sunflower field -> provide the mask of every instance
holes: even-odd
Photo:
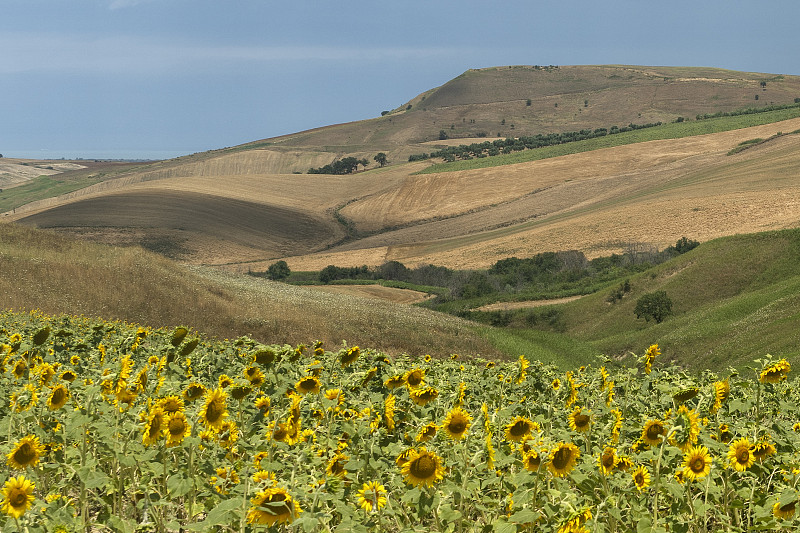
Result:
[[[6,464],[0,476],[0,522],[3,531],[160,531],[420,531],[653,532],[795,530],[800,472],[800,401],[788,361],[767,355],[746,370],[695,375],[664,364],[658,345],[643,347],[638,366],[560,369],[526,360],[490,361],[454,354],[448,359],[385,354],[355,346],[265,345],[246,338],[212,341],[184,327],[162,330],[84,317],[0,312],[0,443]]]

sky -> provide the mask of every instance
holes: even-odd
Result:
[[[336,1],[198,0],[3,0],[0,16],[0,153],[6,157],[53,158],[166,158],[230,146],[327,125],[376,117],[472,68],[509,65],[571,65],[614,64],[715,67],[754,72],[800,75],[797,34],[800,6],[799,0],[672,0],[478,1],[393,0]]]

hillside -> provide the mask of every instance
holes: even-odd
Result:
[[[739,367],[770,353],[800,364],[800,346],[796,333],[800,327],[800,229],[722,237],[703,244],[689,252],[630,279],[631,291],[618,303],[610,304],[607,300],[612,288],[559,306],[562,331],[579,340],[591,343],[599,352],[619,358],[651,341],[657,340],[666,359],[697,369]],[[636,302],[643,294],[664,290],[672,301],[674,315],[659,324],[635,318],[634,311]]]
[[[112,166],[82,161],[83,168],[19,182],[0,193],[0,218],[109,244],[141,246],[187,264],[215,266],[238,272],[264,269],[277,259],[285,259],[293,270],[318,270],[331,263],[341,266],[378,265],[393,259],[411,265],[429,263],[455,268],[483,268],[506,256],[529,256],[542,251],[580,249],[590,258],[640,246],[664,247],[683,235],[703,241],[727,235],[797,227],[800,190],[795,179],[800,169],[800,108],[696,121],[694,115],[793,103],[800,95],[800,77],[695,68],[609,66],[506,67],[472,70],[419,96],[376,119],[326,127],[166,161]],[[463,135],[522,135],[655,121],[667,122],[660,126],[492,157],[480,157],[443,166],[425,161],[407,163],[408,155],[456,142]],[[300,174],[344,155],[367,159],[368,170],[346,175]],[[371,159],[378,150],[387,153],[390,165],[380,169]],[[445,141],[428,141],[442,129],[452,138]],[[748,149],[730,155],[745,143]]]
[[[452,353],[480,354],[495,357],[503,354],[488,342],[486,330],[466,321],[418,308],[371,299],[323,293],[246,276],[235,276],[215,270],[186,267],[138,248],[120,248],[79,241],[13,224],[0,224],[0,308],[21,311],[38,310],[49,315],[69,314],[139,323],[151,327],[170,327],[184,325],[218,338],[236,338],[245,335],[265,343],[311,343],[321,339],[330,350],[344,342],[379,347],[389,353],[406,352],[420,356],[426,353],[444,357]]]

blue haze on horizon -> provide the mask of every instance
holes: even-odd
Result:
[[[795,0],[720,0],[656,2],[640,0],[549,2],[510,0],[500,3],[467,1],[313,1],[275,2],[263,0],[5,0],[0,27],[0,153],[7,157],[57,158],[163,158],[220,148],[332,124],[371,118],[453,78],[471,68],[510,65],[626,64],[660,66],[702,66],[763,73],[800,75],[800,56],[797,52],[797,22],[800,18],[800,3]]]

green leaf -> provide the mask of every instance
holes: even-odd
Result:
[[[494,533],[516,533],[517,529],[516,525],[508,522],[502,519],[500,519],[494,523]]]
[[[180,497],[191,491],[193,487],[191,480],[182,474],[175,474],[167,478],[167,487],[169,494],[173,497]]]

